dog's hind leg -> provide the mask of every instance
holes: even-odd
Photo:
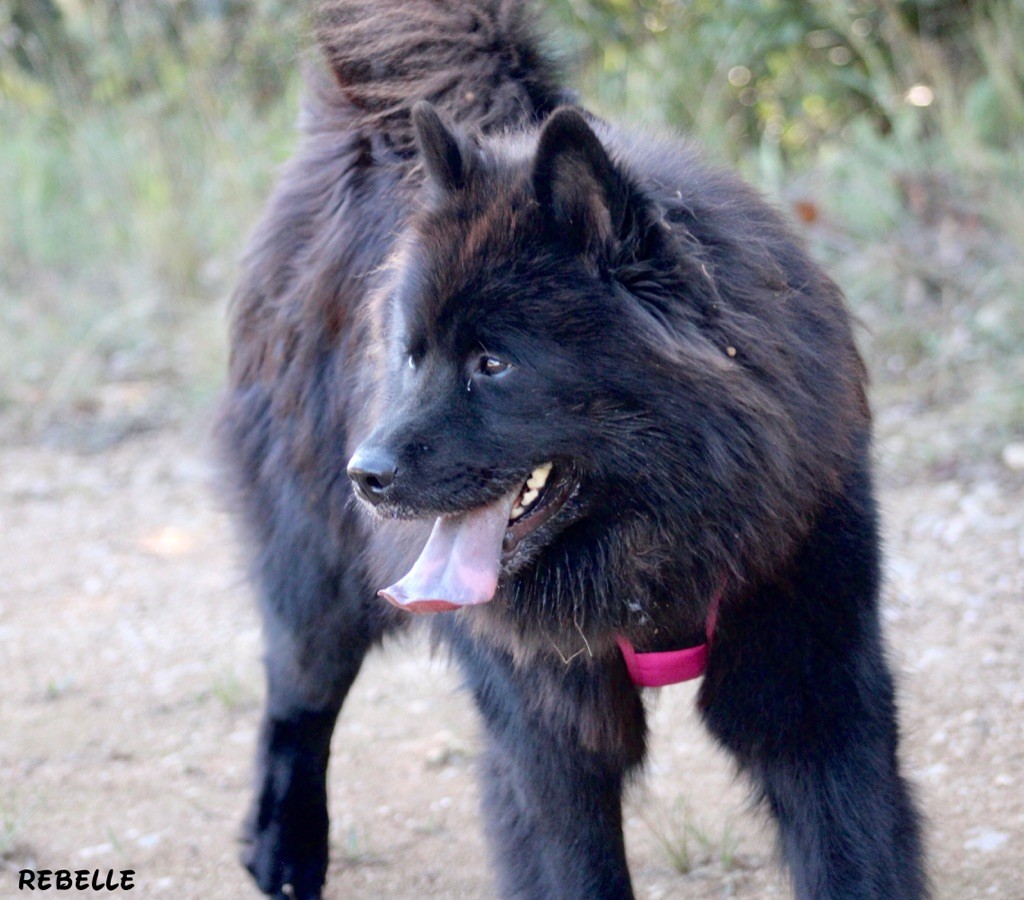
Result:
[[[878,567],[875,515],[865,475],[826,508],[784,582],[763,588],[743,601],[723,608],[699,700],[708,728],[736,757],[758,787],[779,826],[782,854],[792,873],[796,896],[804,900],[911,900],[927,895],[917,814],[907,786],[899,772],[897,753],[898,738],[893,680],[884,655],[877,605]]]
[[[568,664],[541,658],[518,667],[507,654],[456,638],[454,644],[484,720],[489,744],[484,766],[484,807],[490,843],[497,866],[500,891],[503,897],[574,900],[633,897],[622,835],[621,795],[626,777],[643,760],[645,727],[642,705],[619,660],[604,666],[579,659]]]
[[[283,898],[286,884],[295,898],[319,898],[328,863],[328,819],[326,777],[331,738],[339,711],[369,648],[380,639],[390,622],[384,607],[356,577],[328,566],[309,544],[274,552],[275,565],[262,565],[262,606],[266,643],[267,701],[258,741],[256,793],[243,838],[246,844],[242,859],[263,892]]]

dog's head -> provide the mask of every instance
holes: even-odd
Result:
[[[730,323],[701,247],[684,225],[688,209],[676,209],[671,224],[664,205],[606,150],[592,123],[576,109],[556,110],[537,134],[473,140],[448,128],[430,106],[420,105],[412,113],[426,176],[423,207],[401,240],[377,322],[387,354],[380,391],[388,398],[377,428],[352,455],[348,470],[360,497],[384,517],[436,519],[432,536],[412,571],[384,594],[406,608],[428,611],[487,602],[502,582],[511,587],[518,610],[578,619],[582,594],[590,616],[602,601],[620,610],[643,607],[668,584],[701,593],[742,556],[742,547],[768,521],[791,523],[800,514],[799,465],[792,456],[800,440],[786,411],[751,373],[759,336],[749,314]],[[745,335],[749,337],[744,368],[733,345]],[[736,290],[765,291],[754,282]]]
[[[569,529],[590,529],[622,518],[652,463],[643,461],[644,430],[651,426],[644,350],[624,315],[622,295],[606,268],[625,240],[639,241],[643,224],[630,204],[630,189],[581,113],[567,108],[552,115],[536,142],[513,139],[481,146],[451,132],[428,105],[413,111],[419,145],[427,176],[427,202],[398,255],[385,312],[388,353],[389,401],[378,428],[353,454],[348,470],[360,497],[384,516],[437,519],[433,536],[407,585],[390,597],[415,609],[436,609],[490,600],[500,575],[520,572]]]

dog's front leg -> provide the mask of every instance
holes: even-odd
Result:
[[[457,648],[485,722],[489,742],[484,764],[483,802],[492,852],[497,865],[500,891],[503,897],[574,900],[633,897],[623,841],[621,800],[624,781],[643,757],[645,730],[643,708],[619,658],[602,665],[582,658],[567,665],[558,660],[538,660],[517,667],[506,654],[466,643]]]
[[[328,867],[328,814],[326,781],[331,739],[339,711],[368,651],[389,625],[383,606],[356,579],[318,565],[311,555],[287,555],[290,564],[264,571],[262,607],[266,640],[267,700],[257,748],[256,792],[243,835],[243,861],[262,891],[276,897],[290,896],[307,900],[319,897]]]
[[[908,786],[900,774],[894,689],[882,642],[878,610],[878,553],[873,507],[863,482],[854,481],[849,491],[828,504],[785,577],[722,609],[700,698],[705,722],[751,777],[778,824],[782,854],[791,870],[796,896],[802,900],[918,900],[927,895],[918,815]]]

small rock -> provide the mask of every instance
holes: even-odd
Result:
[[[113,844],[106,842],[100,844],[84,847],[79,850],[79,856],[86,859],[91,857],[108,853],[113,850]]]
[[[968,850],[976,850],[986,853],[995,851],[1004,845],[1009,840],[1009,835],[1006,833],[988,829],[974,829],[977,833],[976,835],[964,843],[964,848]]]
[[[454,734],[447,730],[442,730],[435,733],[425,756],[425,762],[428,769],[440,769],[450,766],[456,766],[466,761],[471,755],[468,746]]]
[[[1001,456],[1003,462],[1007,467],[1013,471],[1024,472],[1024,443],[1010,443],[1003,448]]]
[[[929,781],[936,782],[940,782],[949,770],[948,766],[943,763],[936,763],[919,771],[919,776]]]

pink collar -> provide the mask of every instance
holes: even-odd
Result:
[[[659,687],[691,680],[702,676],[705,672],[709,650],[716,624],[721,591],[713,598],[709,611],[706,628],[707,642],[696,646],[673,651],[638,653],[624,636],[618,635],[616,639],[632,682],[639,687]]]

